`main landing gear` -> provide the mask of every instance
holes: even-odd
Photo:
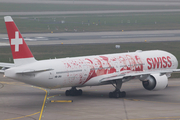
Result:
[[[70,90],[66,90],[65,95],[68,96],[81,96],[82,94],[82,90],[81,89],[77,90],[76,87],[72,87]]]
[[[112,82],[112,84],[115,88],[115,90],[114,91],[109,93],[109,98],[122,98],[126,96],[126,92],[122,91],[124,92],[121,92],[120,89],[122,85],[122,80],[116,80],[116,84],[115,86]]]

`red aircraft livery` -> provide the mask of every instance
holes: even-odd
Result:
[[[149,71],[151,69],[164,68],[168,68],[166,67],[170,68],[172,66],[171,57],[169,56],[165,56],[167,57],[164,56],[162,57],[157,57],[151,58],[147,58],[147,63],[149,64],[148,67]]]

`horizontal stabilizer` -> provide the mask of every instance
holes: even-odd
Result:
[[[4,74],[5,71],[4,70],[0,70],[0,74]]]
[[[0,68],[0,73],[4,73],[6,69],[8,69],[15,66],[13,63],[6,63],[0,62],[0,64],[1,70]]]
[[[9,68],[14,67],[14,64],[12,63],[6,63],[0,62],[0,67],[5,67]]]

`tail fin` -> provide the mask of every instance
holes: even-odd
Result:
[[[8,35],[12,53],[14,61],[14,62],[16,66],[25,64],[34,62],[36,61],[29,48],[25,42],[22,36],[14,22],[12,18],[10,17],[12,16],[5,16],[4,18],[5,22]]]

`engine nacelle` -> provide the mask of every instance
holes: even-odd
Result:
[[[160,74],[151,74],[147,79],[147,81],[142,81],[143,87],[147,90],[153,90],[153,91],[157,90],[161,90],[166,88],[168,84],[168,77],[165,75],[161,75],[160,77]]]

